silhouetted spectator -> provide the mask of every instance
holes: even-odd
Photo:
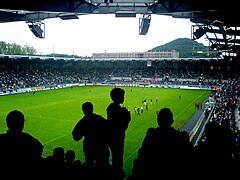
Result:
[[[86,102],[82,104],[82,110],[85,116],[81,119],[79,121],[75,126],[72,132],[73,140],[77,141],[81,140],[84,136],[83,145],[83,150],[85,157],[84,168],[85,166],[85,171],[89,171],[89,175],[91,176],[95,175],[103,177],[109,167],[109,158],[110,154],[106,141],[106,119],[100,115],[94,113],[93,104],[90,102]],[[94,171],[95,173],[91,172]]]
[[[180,138],[183,138],[180,140],[181,144],[181,148],[179,148],[179,150],[178,154],[180,154],[180,155],[179,159],[180,157],[184,163],[185,166],[186,164],[186,168],[191,169],[187,166],[194,163],[195,163],[194,160],[194,146],[190,140],[190,137],[188,132],[186,131],[180,131]]]
[[[231,174],[234,169],[233,164],[233,160],[230,153],[229,152],[229,147],[226,147],[231,143],[226,141],[226,135],[219,123],[218,123],[214,121],[210,121],[205,125],[204,134],[201,141],[199,141],[197,145],[195,147],[195,152],[196,160],[201,167],[203,163],[204,165],[204,172],[200,173],[205,177],[205,175],[213,177],[219,178],[225,175],[231,175]],[[199,165],[195,167],[199,168]]]
[[[64,148],[60,147],[57,147],[53,149],[53,154],[49,156],[46,157],[44,163],[45,161],[45,174],[47,174],[48,178],[51,178],[58,179],[62,177],[63,177],[64,173],[65,159],[65,155]]]
[[[69,166],[68,165],[68,164],[72,164],[75,160],[76,156],[74,151],[72,150],[68,150],[65,154],[65,165]]]
[[[112,159],[112,167],[114,178],[115,179],[119,178],[120,179],[124,178],[126,176],[125,172],[123,168],[124,148],[125,136],[125,131],[127,130],[129,123],[131,119],[130,112],[127,108],[123,107],[122,108],[120,104],[124,103],[124,99],[125,91],[121,88],[116,88],[118,87],[111,89],[110,96],[112,100],[112,101],[108,106],[106,110],[107,112],[107,119],[109,131],[109,146],[111,151]]]
[[[6,123],[8,129],[6,133],[0,135],[0,151],[1,173],[1,177],[7,177],[10,179],[14,177],[19,177],[17,178],[23,177],[25,178],[29,176],[29,172],[36,173],[40,172],[41,165],[42,159],[43,146],[40,141],[31,135],[23,131],[25,122],[25,118],[23,113],[18,110],[10,111],[6,117]],[[4,174],[7,175],[8,176],[4,176]]]
[[[75,152],[72,150],[68,150],[65,154],[65,178],[70,179],[76,179],[81,178],[79,179],[83,178],[82,165],[81,161],[79,160],[74,159],[76,158]]]
[[[168,108],[164,108],[159,111],[157,116],[157,120],[159,127],[155,128],[149,128],[147,131],[141,147],[139,148],[137,157],[134,161],[132,172],[128,178],[129,180],[148,179],[170,179],[179,177],[180,173],[185,170],[189,170],[189,161],[190,157],[185,157],[186,153],[182,154],[185,151],[190,152],[193,150],[191,144],[189,144],[189,137],[186,131],[182,132],[175,129],[172,125],[174,121],[172,111]]]

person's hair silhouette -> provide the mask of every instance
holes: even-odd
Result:
[[[12,110],[14,111],[9,112],[6,118],[7,128],[8,126],[9,131],[11,131],[11,133],[19,133],[23,131],[24,125],[25,120],[24,115],[23,113],[17,110]]]
[[[82,104],[82,110],[84,114],[84,115],[88,116],[92,114],[93,112],[93,104],[90,102],[86,102]]]
[[[162,127],[170,127],[173,123],[174,122],[173,118],[173,114],[169,108],[164,108],[160,110],[157,116],[157,121],[159,126]]]
[[[124,102],[124,98],[125,92],[122,88],[118,88],[117,87],[113,88],[110,92],[110,96],[113,102],[117,103],[118,104],[122,104]]]

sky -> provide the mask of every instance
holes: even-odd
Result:
[[[117,17],[113,14],[91,14],[89,15],[84,15],[78,16],[80,19],[66,20],[62,20],[59,18],[46,19],[42,21],[45,25],[45,38],[37,38],[31,31],[28,26],[24,21],[18,22],[0,23],[0,41],[4,41],[7,43],[15,43],[22,46],[27,45],[34,47],[38,52],[38,54],[52,54],[50,53],[84,56],[90,56],[94,53],[113,52],[144,52],[158,46],[163,45],[178,38],[191,38],[191,26],[194,25],[189,19],[172,18],[171,16],[161,15],[151,15],[151,21],[147,35],[139,35],[139,19],[142,15],[137,15],[137,17]],[[204,45],[208,45],[207,39],[203,37],[198,40],[199,43],[203,43]]]

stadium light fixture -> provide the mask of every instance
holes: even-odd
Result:
[[[32,22],[27,22],[29,27],[29,28],[36,37],[41,38],[45,38],[45,24],[41,21],[30,21]]]
[[[205,29],[204,31],[203,27],[199,27],[194,33],[193,31],[193,39],[195,40],[201,38],[205,33],[206,35]]]
[[[139,19],[139,35],[145,35],[149,32],[148,31],[150,25],[151,19],[151,14],[143,14]]]

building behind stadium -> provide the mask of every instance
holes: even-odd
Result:
[[[159,51],[153,52],[125,52],[107,53],[93,53],[92,56],[93,59],[103,59],[105,60],[110,59],[108,60],[117,59],[145,59],[168,58],[179,58],[179,52],[175,51],[177,50],[172,50],[170,51],[165,51],[157,52]]]

